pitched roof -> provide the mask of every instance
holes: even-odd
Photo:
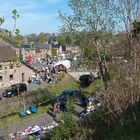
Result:
[[[25,44],[20,46],[22,47],[20,48],[29,49],[31,48],[29,44],[28,45]]]
[[[14,48],[19,48],[12,40],[8,39],[8,41],[9,45],[10,45]]]
[[[12,58],[16,58],[16,54],[15,53],[10,46],[0,46],[0,62],[10,62],[8,61]]]
[[[58,48],[60,48],[60,45],[58,44],[52,44],[52,48],[60,49]]]
[[[36,43],[35,46],[36,44],[36,48],[41,49],[45,49],[46,50],[50,49],[50,44],[44,44]]]

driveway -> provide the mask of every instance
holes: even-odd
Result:
[[[34,90],[37,90],[39,88],[43,88],[47,87],[48,83],[43,82],[41,82],[40,86],[39,84],[29,83],[31,84],[27,85],[27,89],[29,93],[30,92]],[[9,87],[3,87],[5,88],[0,88],[0,95],[2,95],[2,93],[5,92],[3,91]]]

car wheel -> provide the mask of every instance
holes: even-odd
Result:
[[[11,94],[12,99],[14,96],[14,94]]]

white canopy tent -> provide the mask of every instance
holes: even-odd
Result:
[[[54,67],[62,64],[63,65],[68,69],[70,68],[70,61],[68,60],[63,60],[56,62],[54,65]]]

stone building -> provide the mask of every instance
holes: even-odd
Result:
[[[31,78],[33,71],[31,69],[17,61],[17,58],[15,53],[11,47],[9,46],[0,46],[0,88],[3,87],[11,85],[17,83],[22,82],[26,83],[29,79],[30,76]]]

